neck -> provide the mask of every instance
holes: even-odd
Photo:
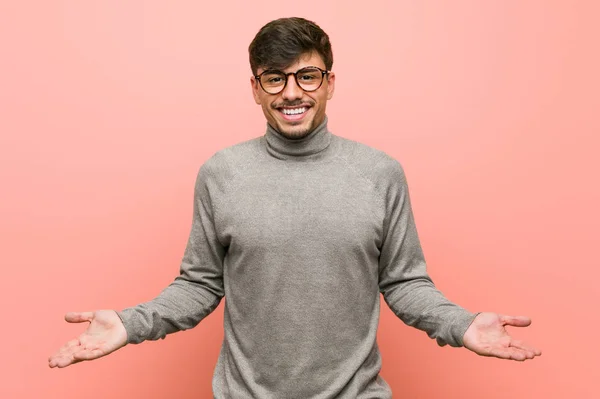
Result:
[[[311,157],[326,150],[330,144],[332,136],[327,127],[327,117],[325,117],[322,123],[304,137],[297,139],[291,139],[284,136],[269,124],[267,124],[267,130],[265,135],[267,151],[273,156],[279,159],[290,159]]]

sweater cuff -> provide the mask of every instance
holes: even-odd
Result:
[[[473,313],[466,310],[464,310],[455,316],[455,320],[451,329],[452,342],[449,342],[449,345],[455,347],[463,347],[464,345],[463,341],[464,335],[476,317],[480,312]]]
[[[127,344],[139,344],[145,340],[145,334],[142,333],[146,329],[142,321],[142,317],[138,311],[132,307],[131,308],[127,308],[121,311],[117,311],[117,314],[120,318],[126,330],[127,334]]]

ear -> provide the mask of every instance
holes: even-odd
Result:
[[[261,89],[259,83],[254,76],[251,76],[250,81],[254,99],[256,103],[260,105],[261,104],[261,100],[259,94]]]
[[[327,76],[327,99],[330,100],[333,96],[335,88],[335,74],[334,72],[330,72]]]

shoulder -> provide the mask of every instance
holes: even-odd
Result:
[[[405,181],[405,174],[401,162],[396,159],[383,150],[349,139],[338,136],[340,151],[338,151],[338,157],[342,159],[347,165],[373,184],[378,188],[382,189],[392,182]]]
[[[260,144],[260,137],[256,137],[224,148],[217,151],[204,162],[200,168],[201,173],[217,178],[228,180],[234,179],[237,171],[242,170],[249,165],[256,159]]]

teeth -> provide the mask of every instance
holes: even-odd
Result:
[[[307,108],[305,107],[301,107],[303,108],[289,109],[282,109],[282,112],[287,115],[293,115],[300,114],[306,112]]]

